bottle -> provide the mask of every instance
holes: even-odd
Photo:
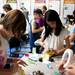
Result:
[[[36,54],[36,47],[34,47],[32,51],[33,54]]]

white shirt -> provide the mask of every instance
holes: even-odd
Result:
[[[46,38],[44,42],[49,49],[54,49],[54,50],[58,49],[62,49],[64,45],[64,41],[65,35],[66,37],[69,33],[68,30],[64,29],[63,28],[59,36],[56,36],[53,32],[52,35],[50,35]]]

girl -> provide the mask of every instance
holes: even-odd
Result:
[[[44,21],[42,11],[39,9],[35,9],[34,12],[34,20],[32,24],[32,38],[31,43],[32,41],[32,47],[35,47],[34,43],[38,38],[39,40],[42,30],[43,32],[44,26],[43,28],[44,24]]]
[[[70,44],[68,38],[70,37],[67,37],[68,33],[68,32],[64,27],[62,24],[62,23],[57,12],[53,10],[48,10],[45,15],[45,29],[42,36],[42,39],[40,40],[41,42],[40,41],[41,47],[42,45],[45,49],[44,52],[48,51],[46,50],[51,50],[56,53],[56,55],[63,53],[65,49],[70,47]],[[66,42],[66,48],[64,48],[64,39]]]

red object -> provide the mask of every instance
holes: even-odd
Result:
[[[29,54],[25,54],[26,57],[29,57]]]

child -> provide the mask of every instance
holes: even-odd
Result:
[[[44,28],[43,25],[44,27],[44,22],[43,15],[41,9],[35,9],[34,12],[34,20],[32,26],[32,41],[31,39],[32,44],[32,48],[36,46],[35,45],[34,42],[38,39],[39,39],[42,32]]]
[[[40,39],[41,43],[40,41],[41,47],[42,45],[45,49],[44,52],[46,52],[48,50],[53,50],[51,51],[55,52],[56,55],[62,54],[65,50],[65,49],[70,47],[69,39],[68,38],[70,37],[67,37],[68,33],[68,31],[63,27],[65,26],[63,26],[58,14],[55,10],[48,10],[45,15],[45,29],[42,36],[43,36],[41,40]],[[64,39],[66,42],[66,48],[64,48]]]

